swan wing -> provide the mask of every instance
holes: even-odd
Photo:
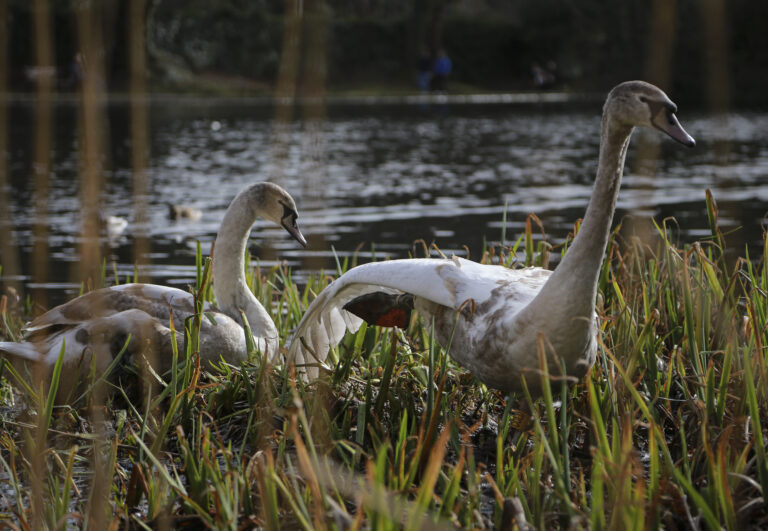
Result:
[[[76,322],[63,323],[59,322],[35,329],[27,335],[25,342],[0,342],[0,352],[21,359],[32,361],[40,361],[50,366],[54,365],[64,345],[64,365],[69,366],[87,354],[107,352],[114,356],[119,352],[129,337],[133,343],[152,346],[160,354],[166,354],[165,349],[170,349],[170,342],[167,346],[157,338],[164,338],[170,334],[170,329],[158,319],[139,309],[134,308]],[[183,345],[183,333],[177,331],[178,345]]]
[[[65,360],[78,359],[85,348],[93,348],[94,329],[100,330],[100,336],[104,336],[109,322],[122,329],[137,339],[152,336],[157,350],[161,344],[158,338],[168,336],[169,318],[173,315],[176,331],[183,331],[184,320],[194,313],[194,300],[190,293],[178,289],[150,284],[127,284],[92,291],[48,311],[29,323],[25,329],[25,343],[9,343],[1,350],[18,358],[55,363],[63,341],[67,341]],[[201,334],[201,355],[204,361],[217,362],[222,355],[229,363],[236,363],[247,358],[244,330],[238,321],[223,313],[207,302],[204,309],[211,319],[203,318]],[[277,348],[276,339],[257,337],[253,339],[262,351],[276,352]],[[166,352],[158,350],[159,355],[165,357]],[[183,335],[179,346],[183,345]]]
[[[452,304],[442,304],[457,310],[470,300],[478,305],[489,302],[499,305],[514,306],[509,308],[510,313],[515,312],[533,299],[552,273],[551,270],[538,267],[512,268],[496,265],[481,264],[454,256],[450,261],[456,266],[452,268],[444,267],[439,274],[446,284],[446,289],[451,296]],[[428,295],[413,293],[434,302],[441,303]]]
[[[179,289],[149,284],[125,284],[92,291],[54,308],[36,318],[24,328],[27,333],[34,333],[50,327],[73,326],[97,318],[104,317],[132,309],[138,309],[153,317],[160,319],[168,319],[172,310],[176,316],[184,317],[194,312],[193,295]]]
[[[377,291],[384,291],[392,293],[405,292],[419,287],[419,276],[422,284],[432,283],[435,293],[439,291],[441,283],[434,273],[434,267],[428,263],[437,261],[416,259],[369,263],[353,268],[337,279],[321,292],[309,306],[290,341],[286,358],[289,363],[294,363],[309,380],[316,379],[319,373],[318,364],[322,365],[327,357],[328,349],[341,341],[347,331],[354,332],[359,329],[362,319],[343,309],[344,303],[361,295]]]
[[[339,343],[347,330],[353,332],[358,329],[362,320],[343,309],[344,304],[358,296],[377,291],[393,293],[403,292],[412,294],[442,306],[458,309],[470,300],[479,305],[492,298],[496,288],[509,289],[513,283],[516,291],[521,291],[520,300],[530,300],[538,291],[551,272],[542,268],[510,269],[500,266],[484,265],[455,257],[451,259],[409,259],[370,263],[353,268],[333,282],[311,303],[292,338],[288,350],[287,361],[306,366],[306,374],[310,379],[317,378],[317,364],[325,361],[329,347]]]
[[[324,363],[329,348],[342,340],[347,330],[354,332],[359,329],[362,319],[342,309],[345,301],[370,291],[374,291],[376,286],[365,284],[347,284],[339,281],[344,277],[340,277],[317,296],[310,305],[301,320],[289,343],[286,359],[288,363],[293,363],[297,366],[299,374],[305,375],[310,379],[316,379],[320,369],[315,365]]]
[[[64,347],[62,377],[62,382],[68,386],[75,385],[87,375],[93,363],[96,370],[95,374],[102,374],[120,352],[125,349],[121,365],[136,365],[148,360],[159,374],[171,369],[173,356],[172,340],[175,339],[179,353],[183,356],[184,336],[183,323],[173,331],[168,327],[168,320],[155,317],[135,307],[125,310],[71,324],[48,326],[30,333],[24,342],[0,342],[0,355],[5,355],[17,368],[26,361],[40,362],[49,369],[53,367]],[[200,360],[207,366],[223,360],[228,363],[237,364],[247,359],[247,351],[244,333],[239,323],[224,314],[219,313],[214,316],[216,322],[204,318],[201,324],[200,345]]]
[[[76,324],[43,328],[31,334],[27,341],[18,343],[8,342],[0,343],[0,354],[5,355],[23,376],[29,371],[24,362],[39,362],[47,371],[47,378],[63,350],[62,369],[57,397],[57,402],[68,402],[78,396],[91,382],[91,377],[100,377],[106,374],[107,370],[122,350],[123,354],[119,364],[114,367],[113,376],[119,377],[127,366],[138,366],[145,362],[151,363],[156,372],[162,374],[171,368],[173,356],[172,336],[180,349],[184,343],[184,334],[178,330],[174,332],[157,319],[138,309],[131,309],[85,320]],[[130,375],[126,383],[132,383],[136,380]]]

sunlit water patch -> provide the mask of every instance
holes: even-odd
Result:
[[[419,239],[444,249],[479,257],[483,243],[500,240],[506,210],[506,239],[517,239],[530,212],[541,218],[550,242],[561,242],[585,210],[597,165],[600,117],[598,104],[572,108],[567,102],[546,106],[467,105],[451,106],[330,106],[325,120],[276,122],[271,107],[243,102],[179,101],[150,104],[148,191],[146,197],[134,198],[127,105],[109,106],[108,150],[103,157],[102,209],[105,214],[123,217],[129,222],[125,233],[103,243],[109,255],[110,271],[122,276],[134,272],[132,248],[137,234],[147,233],[152,248],[140,273],[144,280],[181,286],[194,281],[196,241],[208,252],[229,201],[245,185],[262,180],[276,181],[290,191],[300,208],[300,224],[312,247],[303,250],[281,229],[261,221],[254,228],[251,250],[265,266],[285,260],[295,269],[295,279],[322,268],[335,269],[335,258],[362,249],[359,259],[408,256]],[[684,240],[706,235],[705,189],[711,189],[720,207],[723,226],[735,230],[728,242],[737,252],[760,243],[768,193],[768,114],[746,113],[712,117],[687,111],[680,101],[680,121],[699,142],[689,150],[652,131],[641,131],[633,138],[618,204],[617,220],[629,214],[641,219],[676,217]],[[50,290],[50,302],[62,302],[78,291],[72,270],[78,267],[82,209],[78,177],[79,168],[76,109],[66,105],[57,108],[47,206],[48,278],[32,278],[31,261],[36,191],[34,184],[34,109],[30,103],[12,107],[13,132],[8,154],[11,231],[21,259],[17,279]],[[168,220],[168,203],[189,205],[203,211],[200,220]],[[135,201],[146,201],[149,219],[143,227],[134,222]]]

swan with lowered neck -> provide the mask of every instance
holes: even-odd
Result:
[[[93,364],[97,374],[102,374],[131,337],[120,364],[136,362],[141,355],[156,360],[155,369],[161,373],[171,367],[172,353],[170,319],[173,315],[178,347],[184,346],[184,320],[195,312],[193,295],[175,288],[149,284],[134,283],[95,290],[48,311],[27,325],[23,342],[0,342],[0,351],[14,361],[40,361],[50,369],[55,365],[63,344],[66,344],[59,390],[59,401],[65,401],[83,383]],[[214,363],[222,359],[233,365],[247,359],[248,354],[240,311],[244,314],[252,330],[256,346],[273,358],[278,351],[278,332],[272,319],[247,286],[245,272],[245,252],[251,228],[259,216],[282,226],[303,246],[307,244],[296,223],[298,215],[294,201],[286,191],[272,183],[262,182],[247,187],[234,198],[224,216],[216,239],[213,263],[213,289],[219,308],[205,304],[200,333],[200,362]]]
[[[511,269],[494,265],[483,265],[455,257],[451,259],[409,259],[365,264],[352,269],[337,279],[312,302],[295,332],[288,351],[288,360],[304,370],[309,378],[316,377],[330,346],[339,342],[347,329],[355,331],[363,319],[373,324],[406,327],[412,306],[417,310],[440,344],[449,348],[450,355],[487,385],[509,393],[522,391],[522,378],[534,397],[540,393],[539,346],[543,338],[550,373],[561,374],[561,360],[568,376],[582,377],[595,360],[597,327],[594,308],[599,274],[608,239],[630,136],[635,126],[654,127],[687,146],[695,146],[695,141],[681,127],[675,116],[676,106],[659,88],[640,80],[619,84],[609,94],[604,105],[598,170],[593,192],[579,232],[555,272],[540,268]]]

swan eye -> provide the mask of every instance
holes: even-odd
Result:
[[[639,96],[639,100],[643,103],[647,104],[650,101],[644,96]]]

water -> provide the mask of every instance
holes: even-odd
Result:
[[[128,228],[119,238],[104,242],[103,251],[122,275],[133,271],[133,238],[145,230],[151,238],[150,264],[141,270],[142,280],[184,287],[195,280],[194,253],[198,239],[207,253],[229,200],[246,184],[271,179],[289,190],[300,208],[299,224],[311,247],[305,251],[280,228],[259,222],[253,232],[251,252],[267,265],[286,260],[299,282],[306,273],[335,268],[334,250],[341,258],[360,248],[360,262],[375,256],[406,257],[418,239],[437,244],[444,252],[479,257],[484,242],[500,240],[505,204],[507,211],[507,239],[516,239],[532,211],[542,220],[550,243],[562,241],[586,207],[597,167],[600,103],[417,105],[330,105],[323,120],[276,123],[274,109],[261,101],[161,100],[150,104],[148,225],[137,226],[133,218],[130,124],[127,104],[107,106],[107,151],[104,155],[102,212],[128,219]],[[690,150],[654,132],[639,131],[633,138],[615,220],[630,216],[641,221],[675,216],[683,242],[707,235],[705,189],[710,188],[718,201],[723,228],[736,230],[727,239],[734,253],[760,244],[768,194],[768,113],[744,113],[713,117],[687,110],[681,105],[679,120],[699,144]],[[78,174],[77,106],[65,103],[54,106],[53,146],[47,221],[50,262],[48,279],[31,278],[32,231],[34,206],[34,104],[17,102],[10,109],[9,186],[11,233],[21,258],[18,278],[24,286],[45,289],[49,304],[61,303],[77,293],[78,244],[81,225]],[[167,203],[188,204],[204,210],[198,221],[168,221]]]

